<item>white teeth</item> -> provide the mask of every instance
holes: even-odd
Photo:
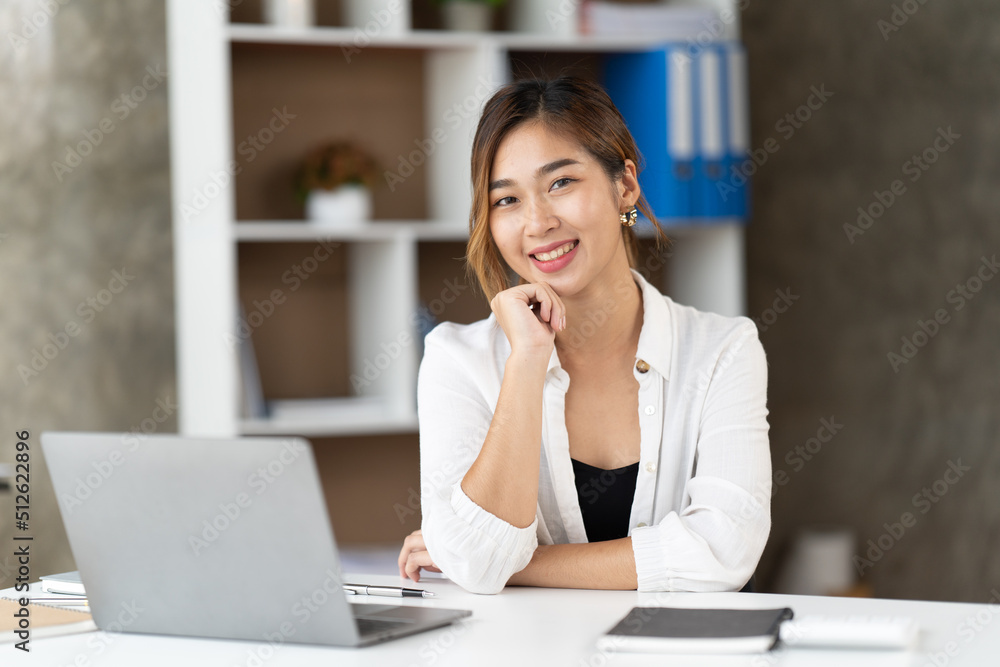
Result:
[[[533,256],[540,261],[551,261],[572,250],[575,246],[576,242],[570,242],[565,245],[555,249],[555,250],[545,253],[538,253]]]

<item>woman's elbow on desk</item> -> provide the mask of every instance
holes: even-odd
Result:
[[[422,531],[427,550],[436,566],[451,580],[469,592],[480,594],[495,594],[503,590],[509,579],[529,563],[537,545],[534,533],[534,523],[529,529],[513,530],[509,538],[498,542],[495,537],[475,530],[456,516],[442,525],[425,517]]]

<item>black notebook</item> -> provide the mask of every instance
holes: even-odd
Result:
[[[615,626],[599,639],[598,647],[603,650],[680,653],[758,653],[770,650],[777,640],[781,623],[794,615],[790,608],[768,609],[699,609],[656,607],[635,607]]]

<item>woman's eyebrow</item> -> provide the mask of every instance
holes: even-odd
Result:
[[[536,171],[536,178],[546,175],[563,167],[569,165],[582,164],[578,161],[571,158],[563,158],[546,164],[540,167]],[[516,183],[513,179],[505,178],[490,182],[489,191],[501,188],[515,185]]]

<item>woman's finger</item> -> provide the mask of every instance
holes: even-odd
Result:
[[[419,582],[420,578],[420,568],[432,569],[441,572],[432,561],[429,552],[423,550],[421,551],[414,551],[409,554],[405,567],[405,572],[404,576],[411,579],[415,582]]]
[[[405,577],[405,566],[410,553],[416,550],[426,550],[421,531],[417,530],[406,537],[398,558],[398,564],[401,577]]]

